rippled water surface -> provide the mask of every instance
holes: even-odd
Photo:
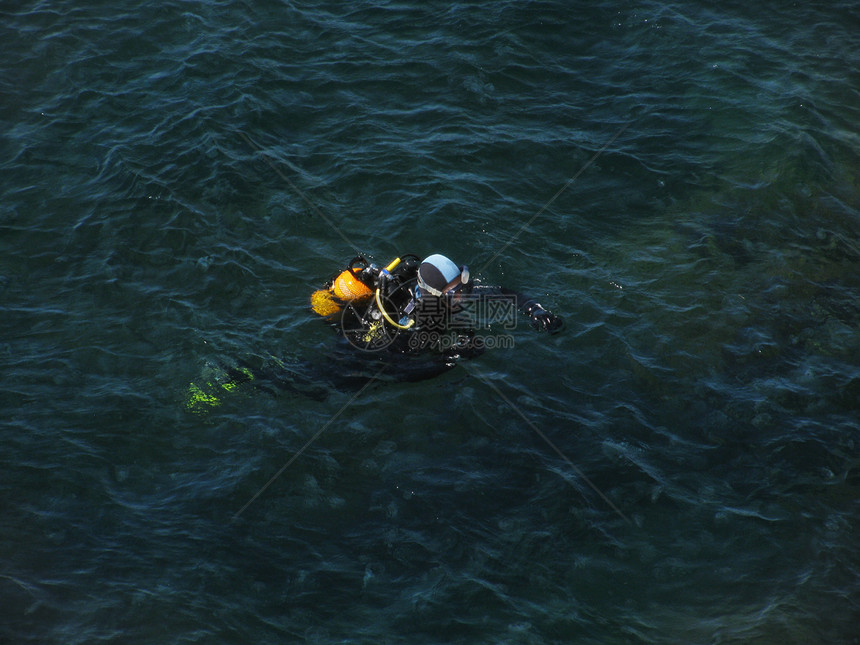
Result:
[[[860,134],[860,12],[855,3],[407,2],[97,1],[0,2],[0,501],[0,641],[20,643],[857,643],[860,620]],[[469,264],[484,282],[524,290],[567,320],[561,335],[539,335],[520,320],[512,348],[495,349],[431,381],[375,383],[363,391],[311,382],[287,389],[259,382],[222,390],[219,404],[189,409],[189,385],[213,379],[225,365],[282,371],[309,364],[337,374],[333,334],[308,308],[310,293],[359,252],[382,263],[401,253],[441,253]]]

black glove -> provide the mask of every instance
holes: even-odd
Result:
[[[528,314],[530,318],[530,325],[538,331],[547,331],[552,334],[557,333],[563,326],[563,322],[562,318],[545,309],[539,304],[536,303],[528,308]]]

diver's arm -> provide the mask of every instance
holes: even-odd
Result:
[[[558,333],[563,328],[563,319],[546,309],[534,298],[527,298],[521,294],[517,294],[518,307],[528,316],[532,327],[539,331],[547,331],[552,334]]]
[[[563,319],[542,306],[537,299],[503,287],[493,287],[482,285],[476,285],[474,292],[488,294],[494,293],[504,295],[514,299],[519,309],[529,317],[530,326],[539,331],[547,331],[552,334],[558,333],[564,326]]]

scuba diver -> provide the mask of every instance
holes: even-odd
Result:
[[[534,299],[503,288],[486,286],[471,280],[468,267],[457,265],[443,254],[433,254],[421,261],[417,256],[407,255],[397,258],[385,267],[369,263],[362,257],[355,257],[345,269],[311,296],[313,311],[326,319],[355,347],[364,351],[415,354],[428,349],[439,349],[451,359],[462,350],[469,352],[482,349],[486,343],[475,333],[478,327],[488,328],[494,323],[502,323],[507,330],[515,326],[517,308],[526,314],[535,329],[555,333],[561,330],[563,322]]]
[[[295,391],[319,400],[325,398],[332,388],[340,390],[360,388],[371,379],[391,381],[419,381],[434,377],[455,367],[460,359],[477,357],[487,348],[513,346],[511,335],[478,333],[493,327],[511,330],[516,327],[518,311],[526,315],[532,328],[554,334],[562,330],[564,322],[534,299],[504,288],[486,285],[471,279],[468,267],[458,265],[444,255],[434,254],[424,258],[409,254],[397,258],[383,267],[358,256],[311,296],[311,308],[337,332],[338,340],[322,362],[287,362],[274,359],[275,366],[254,366],[247,362],[231,367],[214,367],[203,385],[191,384],[186,407],[195,412],[220,404],[222,392],[231,392],[243,383],[252,382],[260,389]]]

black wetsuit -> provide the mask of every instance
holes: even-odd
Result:
[[[487,339],[503,338],[499,331],[511,331],[517,324],[517,310],[528,316],[533,327],[554,333],[560,330],[563,321],[540,306],[535,299],[504,288],[472,282],[458,288],[456,292],[437,297],[428,294],[418,287],[417,276],[420,260],[415,256],[404,256],[399,264],[389,272],[369,264],[357,276],[374,292],[374,296],[346,304],[339,314],[328,320],[341,336],[341,345],[350,345],[361,363],[375,366],[383,362],[393,378],[410,381],[429,378],[454,367],[459,360],[480,355],[488,346]],[[493,336],[477,333],[492,327],[497,330]],[[349,350],[345,346],[338,353]]]

